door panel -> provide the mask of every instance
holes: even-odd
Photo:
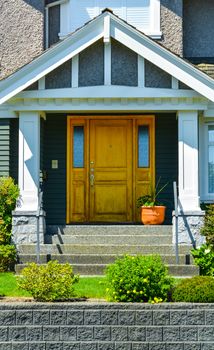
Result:
[[[89,197],[90,205],[90,221],[110,221],[114,222],[123,221],[125,222],[132,221],[132,167],[130,166],[132,158],[132,122],[128,120],[92,120],[90,123],[90,177],[93,181],[90,181],[90,193]]]
[[[155,155],[154,132],[155,120],[154,116],[147,116],[125,117],[118,119],[108,116],[108,120],[101,117],[94,119],[87,117],[76,118],[68,117],[67,142],[67,223],[74,222],[135,222],[140,220],[139,211],[136,207],[136,201],[139,196],[149,193],[151,185],[155,183],[155,162],[154,164]]]

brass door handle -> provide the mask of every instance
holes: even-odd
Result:
[[[90,185],[93,186],[94,186],[94,174],[90,174]]]

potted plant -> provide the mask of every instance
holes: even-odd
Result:
[[[149,194],[142,196],[137,199],[137,207],[142,209],[141,210],[141,220],[144,225],[159,225],[163,223],[165,219],[165,216],[166,206],[162,205],[157,199],[158,196],[164,189],[168,184],[168,183],[160,187],[160,177],[154,189],[152,185],[150,187],[151,189]]]

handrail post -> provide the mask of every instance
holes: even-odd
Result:
[[[175,245],[176,259],[176,263],[178,266],[179,262],[179,252],[178,235],[178,203],[177,190],[177,186],[175,180],[173,183],[174,202],[175,209],[174,213],[175,211]]]
[[[40,264],[40,240],[39,223],[40,214],[42,202],[42,195],[43,195],[42,191],[39,191],[38,206],[37,212],[36,214],[37,228],[36,233],[37,239],[36,250],[37,264]]]

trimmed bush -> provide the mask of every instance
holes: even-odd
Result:
[[[208,206],[207,205],[207,209],[205,217],[204,225],[201,229],[201,234],[205,236],[206,237],[206,241],[207,243],[211,248],[214,252],[214,229],[213,231],[214,223],[214,205],[212,204]]]
[[[9,270],[13,270],[14,269],[14,265],[16,261],[16,250],[15,246],[11,245],[0,245],[0,272],[5,272]]]
[[[168,297],[168,294],[173,285],[173,279],[168,274],[167,268],[163,263],[160,256],[156,255],[146,256],[133,256],[125,255],[125,256],[116,260],[114,264],[109,265],[106,270],[106,275],[108,286],[107,291],[111,300],[121,302],[159,302],[166,301]]]
[[[192,249],[191,252],[194,258],[195,263],[200,267],[200,274],[206,276],[210,276],[214,277],[214,252],[210,246],[206,244],[203,244],[200,248],[196,249]]]
[[[208,303],[213,303],[214,301],[214,278],[207,276],[195,276],[195,277],[182,280],[179,284],[178,283],[172,292],[172,301],[179,302],[185,302]]]
[[[74,276],[72,268],[69,263],[61,264],[57,261],[50,261],[45,265],[38,265],[35,263],[30,263],[27,267],[22,270],[22,276],[17,277],[18,286],[22,289],[28,291],[32,295],[35,300],[40,301],[50,301],[63,300],[68,299],[74,297],[74,291],[73,284],[79,281],[79,276]]]
[[[16,202],[19,196],[19,190],[17,185],[15,185],[14,180],[10,177],[0,177],[0,216],[1,220],[0,227],[0,244],[10,244],[11,235],[12,223],[12,212],[15,208],[16,206]]]

